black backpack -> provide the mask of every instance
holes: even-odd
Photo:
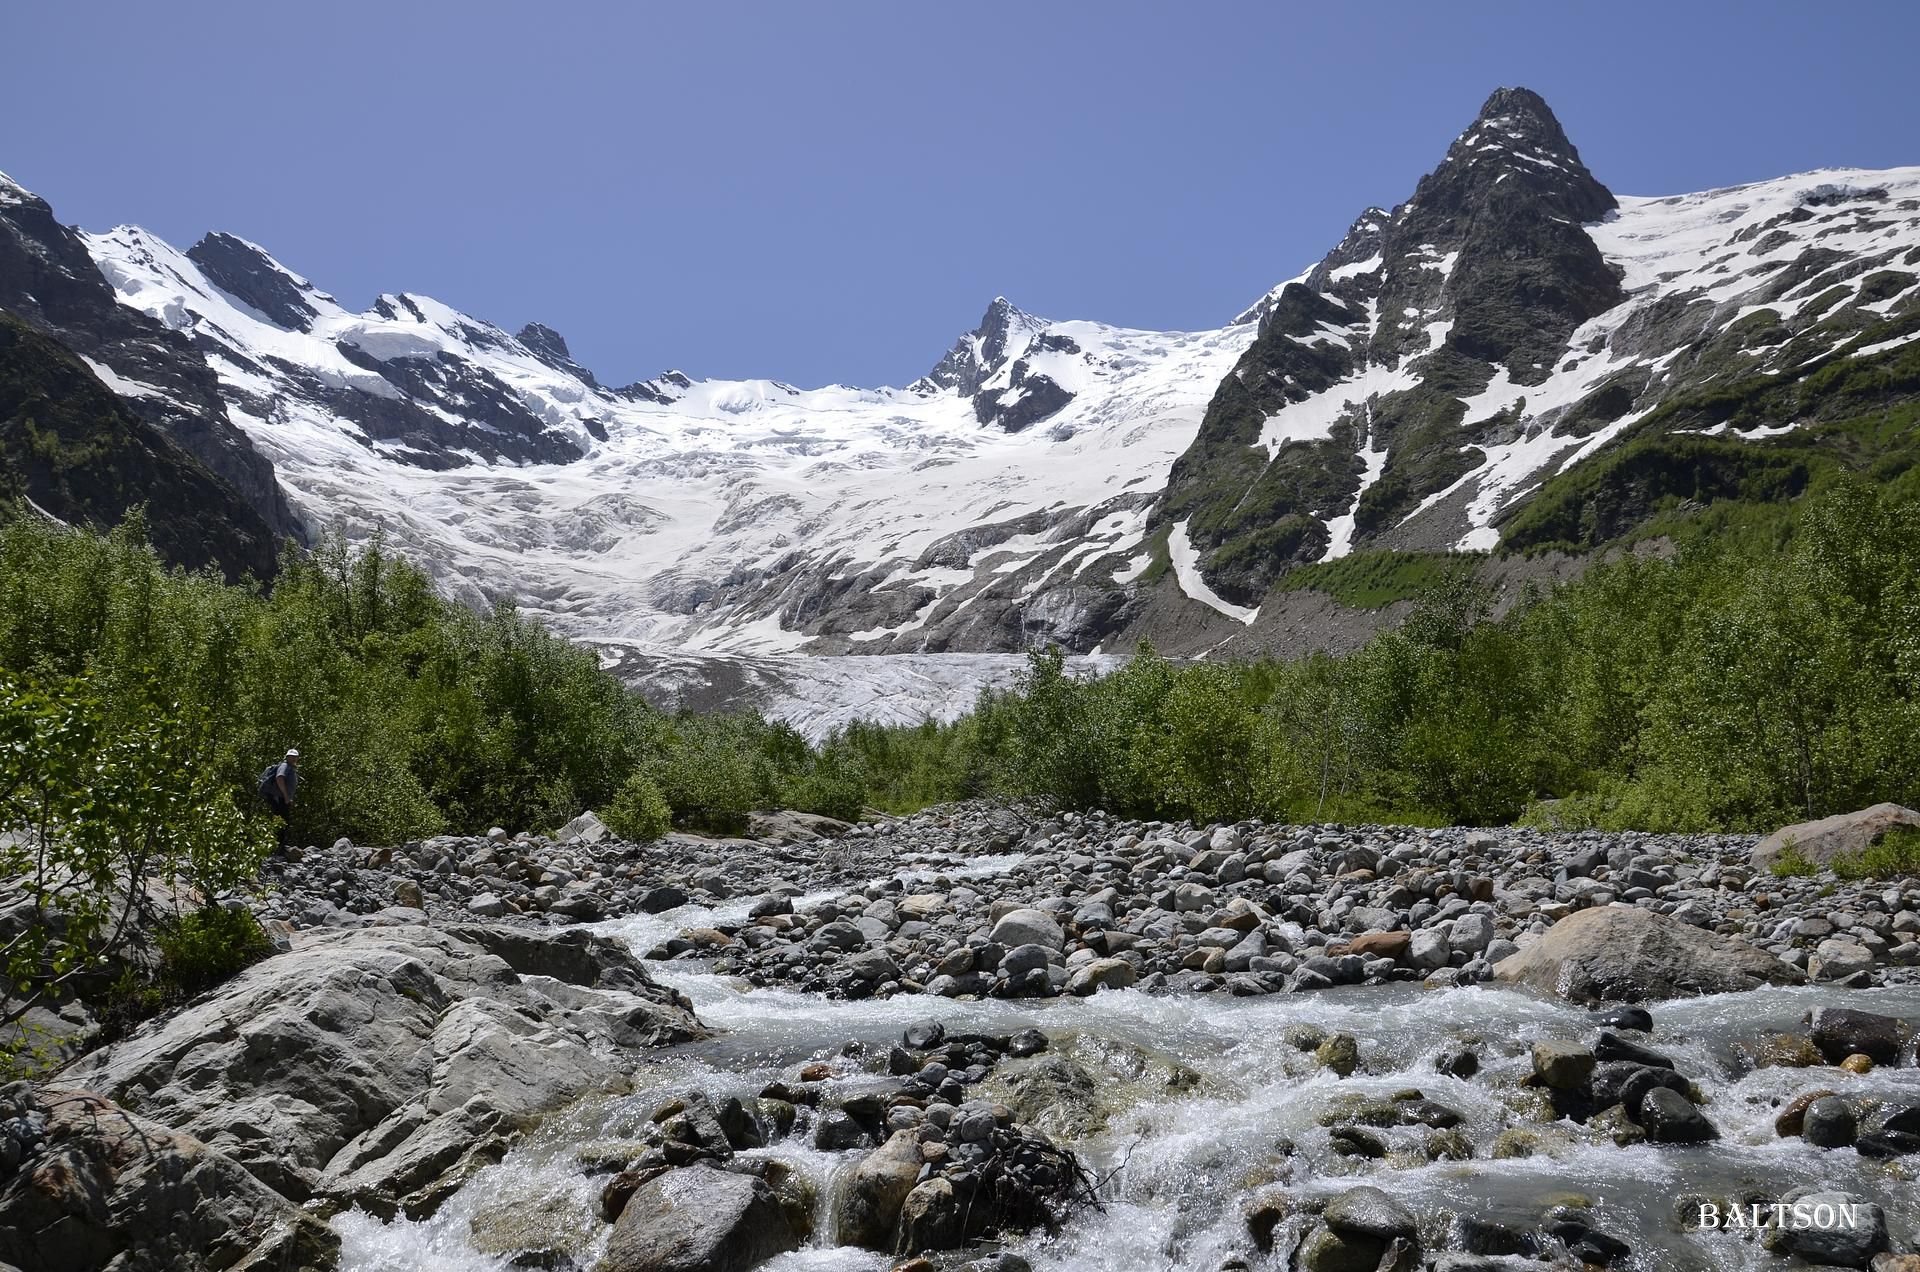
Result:
[[[279,763],[267,765],[260,775],[257,785],[257,790],[259,797],[271,804],[278,802],[279,795],[275,780],[278,775]]]

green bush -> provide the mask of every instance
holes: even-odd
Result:
[[[161,955],[157,978],[162,987],[189,998],[221,983],[272,952],[272,945],[251,913],[247,909],[215,906],[192,910],[159,925],[154,936]]]
[[[667,833],[672,827],[672,810],[652,779],[643,772],[634,772],[601,814],[603,822],[619,838],[632,842],[652,842]]]
[[[439,597],[425,572],[392,556],[378,539],[355,550],[330,537],[306,555],[289,550],[271,593],[161,566],[136,520],[103,537],[20,516],[0,526],[0,671],[54,680],[86,673],[103,730],[138,728],[147,717],[152,684],[163,684],[197,742],[188,766],[206,792],[226,791],[231,817],[259,811],[254,776],[291,744],[302,749],[301,787],[288,832],[296,841],[394,843],[448,830],[560,825],[587,807],[609,807],[629,774],[646,771],[683,826],[731,832],[744,828],[746,813],[787,797],[832,813],[859,808],[869,769],[855,750],[826,762],[793,730],[747,715],[666,717],[600,667],[596,656],[504,605],[482,614]]]
[[[1888,880],[1920,878],[1920,828],[1901,826],[1889,830],[1861,853],[1835,859],[1831,867],[1838,877],[1849,880],[1869,879]]]

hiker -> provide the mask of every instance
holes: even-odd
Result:
[[[291,748],[286,751],[282,761],[268,766],[260,775],[258,792],[281,822],[288,820],[296,796],[299,780],[297,771],[298,751]]]

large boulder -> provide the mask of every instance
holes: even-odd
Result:
[[[219,1270],[238,1268],[320,1272],[336,1265],[340,1239],[328,1227],[272,1191],[243,1166],[199,1140],[125,1110],[94,1092],[17,1083],[0,1088],[0,1121],[34,1127],[31,1152],[15,1165],[0,1164],[0,1264],[43,1272],[185,1268]]]
[[[773,1190],[764,1179],[698,1164],[667,1173],[637,1188],[620,1214],[604,1256],[595,1266],[595,1272],[745,1272],[773,1256],[796,1248],[798,1243]]]
[[[515,1132],[587,1093],[625,1089],[638,1051],[702,1035],[685,999],[656,985],[622,946],[583,934],[402,926],[299,932],[292,952],[258,963],[194,1004],[70,1065],[63,1079],[139,1108],[142,1114],[213,1145],[293,1201],[359,1204],[378,1214],[429,1214],[466,1175],[498,1158]]]
[[[1802,971],[1743,941],[1711,933],[1645,909],[1623,906],[1603,906],[1576,912],[1558,921],[1541,939],[1495,966],[1493,979],[1585,1004],[1607,1001],[1638,1001],[1747,990],[1767,984],[1803,983]]]
[[[1828,1063],[1837,1065],[1853,1054],[1864,1054],[1879,1064],[1897,1064],[1902,1048],[1902,1025],[1898,1018],[1847,1008],[1820,1007],[1809,1014],[1809,1034],[1811,1041]]]
[[[1032,908],[1021,908],[1010,911],[999,919],[992,928],[991,940],[1009,949],[1030,944],[1039,945],[1054,951],[1060,950],[1064,942],[1064,932],[1057,920],[1045,911]]]
[[[1888,802],[1852,812],[1838,814],[1781,828],[1764,837],[1752,850],[1751,861],[1757,868],[1767,869],[1788,853],[1817,866],[1825,866],[1840,858],[1853,856],[1870,847],[1890,830],[1900,826],[1920,828],[1920,812]]]
[[[835,1208],[838,1220],[836,1243],[891,1253],[896,1244],[896,1231],[906,1200],[918,1182],[923,1161],[920,1144],[914,1130],[896,1131],[886,1143],[841,1177],[838,1202]]]

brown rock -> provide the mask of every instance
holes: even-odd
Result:
[[[1781,1137],[1798,1137],[1802,1132],[1806,1110],[1817,1100],[1835,1095],[1833,1091],[1823,1088],[1797,1095],[1774,1120],[1776,1134]]]
[[[1407,931],[1375,931],[1362,934],[1347,944],[1347,952],[1368,957],[1384,957],[1399,960],[1404,958],[1410,946],[1412,933]]]

